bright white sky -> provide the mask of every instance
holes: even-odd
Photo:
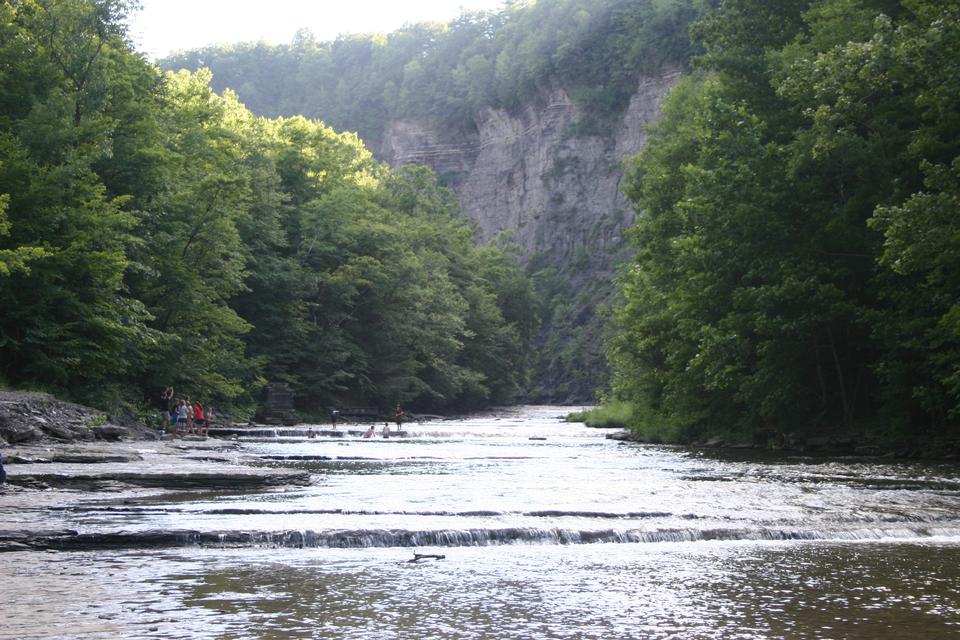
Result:
[[[175,50],[201,47],[205,45],[263,40],[273,44],[289,43],[297,30],[302,27],[309,28],[319,41],[329,41],[344,33],[392,32],[407,23],[430,21],[447,21],[459,15],[462,8],[472,10],[497,10],[503,6],[503,0],[142,0],[142,10],[132,16],[131,36],[137,48],[152,58],[162,57]]]

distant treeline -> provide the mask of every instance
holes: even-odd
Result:
[[[25,0],[0,4],[0,385],[43,389],[93,403],[155,396],[166,384],[222,406],[249,407],[264,380],[289,382],[299,397],[317,408],[336,399],[457,410],[509,400],[526,379],[530,338],[537,330],[530,284],[505,248],[479,248],[451,193],[437,186],[433,173],[417,167],[394,171],[375,162],[357,138],[301,117],[269,120],[256,117],[229,92],[219,96],[210,89],[210,72],[163,74],[125,43],[124,24],[132,2],[121,0]]]
[[[613,355],[616,372],[615,396],[635,407],[634,423],[650,436],[679,442],[725,432],[743,440],[779,445],[802,432],[853,433],[887,439],[956,437],[960,416],[960,3],[937,0],[724,0],[720,9],[694,28],[706,53],[695,62],[695,73],[676,86],[648,143],[626,177],[626,192],[643,212],[632,234],[638,255],[620,280],[627,301],[620,309]]]
[[[356,131],[371,147],[379,145],[386,122],[409,116],[453,127],[470,127],[475,113],[484,107],[516,108],[541,87],[554,84],[566,87],[590,117],[583,125],[599,133],[609,117],[620,113],[635,90],[638,77],[667,63],[683,64],[690,56],[689,23],[715,1],[709,0],[546,0],[531,2],[517,0],[494,12],[466,12],[449,23],[420,23],[386,34],[344,35],[331,42],[317,42],[309,31],[300,31],[290,45],[242,44],[218,46],[177,53],[159,63],[167,70],[211,68],[216,89],[233,88],[254,113],[271,116],[299,114],[319,118],[337,130]]]

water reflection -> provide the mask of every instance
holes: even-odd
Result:
[[[20,598],[12,598],[10,582],[0,589],[4,602],[38,610],[32,616],[14,616],[0,637],[21,638],[89,637],[238,638],[755,638],[941,639],[960,632],[959,546],[934,541],[922,544],[778,544],[716,543],[559,547],[461,548],[440,561],[408,563],[409,553],[394,549],[293,551],[287,550],[199,550],[193,553],[123,554],[108,560],[93,554],[60,554],[53,560],[19,555],[12,567]]]

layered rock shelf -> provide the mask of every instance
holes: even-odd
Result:
[[[233,444],[199,440],[189,442],[173,441],[146,443],[88,444],[72,445],[72,451],[59,451],[46,445],[19,448],[7,452],[4,456],[8,484],[12,488],[59,488],[88,491],[137,487],[178,490],[189,489],[244,489],[273,486],[309,484],[310,478],[307,472],[249,466],[256,461],[239,456]]]
[[[225,493],[234,494],[255,491],[282,491],[311,484],[311,475],[308,471],[278,468],[263,459],[240,454],[237,443],[198,438],[188,440],[105,442],[95,440],[67,443],[50,440],[6,449],[3,453],[7,480],[0,487],[0,551],[97,549],[170,546],[211,543],[222,538],[215,535],[178,531],[124,531],[111,528],[89,530],[57,529],[64,522],[62,513],[115,507],[134,501],[150,501],[164,496],[193,495],[199,500]]]

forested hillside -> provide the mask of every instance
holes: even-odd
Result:
[[[474,114],[485,107],[518,109],[542,87],[553,83],[567,88],[589,116],[583,127],[598,130],[625,107],[635,89],[640,74],[658,69],[667,62],[683,62],[690,56],[689,22],[715,2],[704,0],[527,0],[507,2],[502,10],[493,12],[465,12],[450,23],[422,23],[409,25],[388,34],[346,34],[331,42],[317,42],[308,29],[298,33],[291,44],[274,46],[263,43],[236,43],[177,53],[159,62],[166,70],[211,68],[214,88],[235,90],[251,111],[266,116],[304,115],[319,118],[336,130],[356,131],[369,147],[378,148],[387,123],[404,118],[427,119],[455,127],[472,127]]]
[[[596,389],[609,383],[603,343],[609,325],[604,309],[615,295],[612,280],[616,265],[629,255],[622,237],[634,214],[618,190],[622,159],[643,146],[642,124],[655,116],[662,93],[685,66],[693,48],[687,33],[689,23],[715,3],[707,0],[542,0],[538,2],[509,2],[498,12],[464,14],[448,24],[412,24],[389,34],[345,35],[332,42],[319,42],[303,30],[289,46],[243,43],[182,52],[159,62],[167,70],[211,68],[214,88],[234,90],[251,110],[268,116],[310,115],[340,130],[355,131],[379,157],[397,166],[407,163],[428,164],[457,194],[462,206],[488,242],[504,232],[516,242],[537,289],[539,332],[534,360],[535,373],[528,397],[549,401],[591,402]]]
[[[533,323],[531,286],[506,249],[476,246],[470,225],[429,170],[413,167],[395,171],[376,162],[356,137],[302,117],[267,119],[254,116],[230,91],[218,96],[210,87],[210,72],[164,74],[127,46],[124,27],[131,2],[120,0],[27,0],[0,4],[0,385],[42,389],[99,405],[120,398],[139,402],[171,384],[180,392],[225,406],[249,408],[264,380],[289,382],[307,409],[335,402],[404,403],[413,408],[467,408],[508,401],[524,381]]]
[[[663,116],[626,180],[629,197],[644,211],[632,234],[638,257],[621,279],[627,302],[618,311],[619,336],[615,344],[616,395],[636,408],[635,423],[651,437],[683,441],[725,433],[740,441],[783,444],[799,433],[850,434],[888,440],[956,438],[960,411],[960,4],[935,0],[728,0],[694,30],[705,49],[692,74],[672,91]]]

